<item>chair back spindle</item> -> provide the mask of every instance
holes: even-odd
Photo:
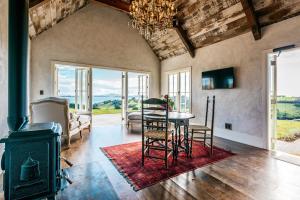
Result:
[[[205,126],[207,126],[208,117],[208,113],[209,101],[209,96],[207,96],[206,107],[205,120]]]
[[[215,96],[213,96],[212,110],[212,114],[211,127],[212,132],[213,134],[214,126],[214,122],[215,108]]]

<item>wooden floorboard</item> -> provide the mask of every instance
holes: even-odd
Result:
[[[234,152],[236,155],[223,160],[174,177],[142,190],[135,192],[130,185],[100,150],[99,147],[116,145],[131,142],[138,141],[142,138],[137,131],[127,131],[126,127],[119,125],[114,126],[105,126],[93,128],[90,134],[85,131],[83,140],[75,139],[72,143],[71,148],[63,151],[62,155],[72,161],[75,167],[87,165],[91,163],[95,163],[106,173],[101,176],[91,176],[94,172],[82,169],[80,173],[82,177],[77,187],[82,194],[82,196],[72,196],[72,192],[68,192],[69,188],[65,190],[64,199],[85,199],[84,192],[89,191],[88,186],[92,190],[106,190],[109,188],[105,188],[94,187],[93,183],[99,183],[100,179],[106,179],[110,182],[108,187],[114,191],[117,197],[112,195],[111,199],[127,199],[129,200],[142,199],[156,200],[161,199],[184,199],[191,200],[195,199],[214,200],[224,199],[225,200],[241,200],[245,199],[272,200],[300,200],[300,167],[289,163],[274,159],[271,152],[257,148],[218,138],[215,139],[215,146],[217,146]],[[84,190],[80,190],[80,185],[83,185]],[[75,177],[75,182],[79,179]],[[90,199],[100,199],[92,197]]]
[[[177,183],[172,180],[174,179],[170,179],[168,180],[167,180],[160,182],[160,185],[166,190],[170,193],[174,195],[178,199],[192,200],[197,199],[187,191],[181,187]]]
[[[81,165],[77,165],[73,167],[66,169],[72,179],[73,184],[68,186],[65,190],[61,191],[56,197],[58,200],[79,199],[88,199],[111,200],[118,199],[118,195],[113,188],[106,174],[106,173],[98,162],[92,162],[85,164]]]

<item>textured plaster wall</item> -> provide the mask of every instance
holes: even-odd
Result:
[[[0,138],[1,138],[7,135],[8,131],[6,119],[7,117],[7,110],[8,105],[7,98],[8,73],[8,28],[7,24],[8,18],[8,0],[1,0],[0,3],[0,84],[1,88],[0,93]],[[1,144],[0,149],[0,155],[2,155],[3,147]]]
[[[92,2],[86,7],[78,11],[73,15],[68,17],[61,22],[31,41],[31,101],[48,96],[51,96],[53,91],[51,61],[55,60],[76,63],[88,64],[90,65],[151,72],[151,96],[158,96],[160,88],[160,62],[146,42],[137,32],[128,26],[129,17],[126,14],[104,6],[96,2]],[[44,90],[44,95],[40,97],[39,90]]]
[[[266,101],[267,85],[266,64],[263,62],[266,55],[265,50],[271,49],[285,45],[298,43],[300,40],[300,16],[266,27],[263,31],[263,36],[261,40],[255,41],[251,33],[247,33],[243,35],[197,50],[195,58],[191,58],[188,53],[162,61],[162,71],[161,90],[162,94],[167,94],[167,78],[166,71],[192,66],[192,110],[196,117],[196,121],[204,119],[205,99],[207,95],[216,95],[216,114],[215,119],[216,135],[233,140],[249,144],[260,147],[266,147],[267,141],[267,132]],[[201,89],[201,75],[202,71],[210,70],[230,66],[236,67],[237,88],[229,90],[218,90],[206,91]],[[232,123],[233,129],[231,132],[224,129],[225,122]]]

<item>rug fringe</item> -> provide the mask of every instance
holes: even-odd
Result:
[[[104,152],[106,151],[102,148],[104,147],[100,147],[100,149],[108,159],[118,171],[127,182],[132,187],[135,192],[136,190],[136,192],[140,190],[141,188],[138,187],[134,185],[134,181],[133,180],[129,178],[128,174],[120,167],[115,163],[113,161],[114,159],[109,156],[107,152]]]

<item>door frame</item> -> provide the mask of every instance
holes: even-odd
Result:
[[[276,151],[276,146],[274,150],[272,147],[272,142],[273,134],[271,126],[272,126],[271,111],[270,107],[271,108],[270,87],[270,83],[271,79],[270,75],[270,71],[268,55],[274,53],[272,49],[268,49],[263,51],[262,56],[263,57],[262,64],[263,68],[262,72],[263,76],[263,80],[265,80],[263,83],[263,87],[264,95],[262,95],[262,101],[264,105],[263,107],[264,119],[264,128],[263,133],[265,133],[263,137],[264,140],[263,143],[266,149],[273,151]],[[300,42],[295,42],[297,43],[293,43],[296,47],[291,49],[286,50],[282,50],[285,52],[288,51],[292,51],[296,49],[300,49]]]
[[[73,65],[69,65],[70,67],[74,67],[75,71],[75,100],[75,110],[77,110],[77,106],[78,102],[77,103],[78,89],[78,70],[87,70],[86,80],[87,82],[86,92],[87,104],[87,111],[79,111],[80,113],[89,114],[91,113],[91,88],[90,90],[91,84],[91,77],[92,72],[91,68],[77,65],[78,66]],[[58,79],[57,81],[58,73],[57,68],[54,63],[53,71],[53,75],[52,79],[53,79],[52,85],[53,89],[52,93],[53,92],[52,96],[56,96],[58,92]]]
[[[107,70],[118,71],[122,73],[122,75],[125,74],[127,80],[123,82],[123,78],[121,76],[122,88],[122,97],[123,99],[123,91],[125,91],[125,97],[128,96],[128,74],[130,72],[137,73],[141,73],[147,75],[148,75],[148,87],[149,85],[148,92],[150,97],[152,87],[150,87],[152,82],[152,72],[143,70],[134,70],[126,68],[110,67],[99,66],[97,65],[85,64],[69,62],[55,60],[51,60],[51,85],[52,89],[51,90],[52,94],[50,95],[55,96],[57,93],[57,88],[55,87],[57,82],[56,77],[57,79],[56,69],[56,65],[60,64],[63,65],[67,65],[75,67],[84,68],[89,68],[89,72],[90,77],[88,78],[90,79],[89,86],[89,92],[88,92],[90,96],[89,101],[89,113],[92,118],[93,92],[93,73],[93,69],[103,69]],[[127,118],[126,114],[123,113],[127,113],[127,101],[128,100],[124,101],[122,100],[122,119],[123,117],[122,123],[126,122]],[[124,88],[123,84],[126,84],[127,88]],[[126,110],[123,110],[125,106],[126,106]],[[124,102],[126,105],[123,105]]]

